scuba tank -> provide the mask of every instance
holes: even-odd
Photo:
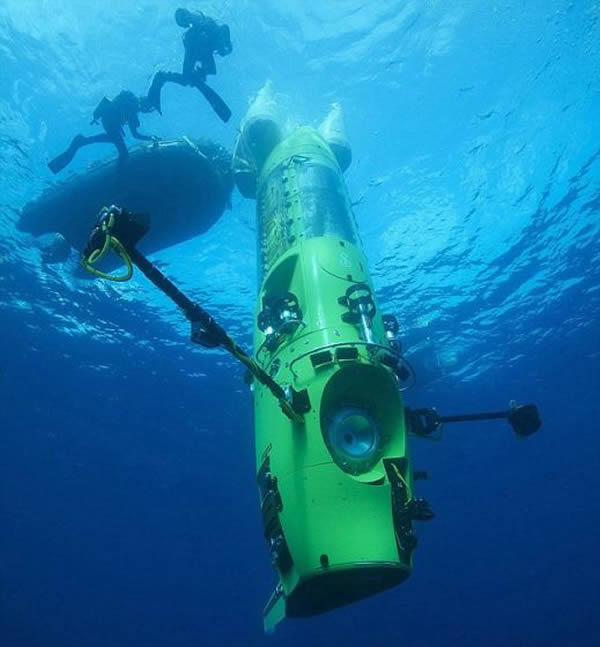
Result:
[[[93,113],[93,119],[92,124],[96,124],[102,119],[106,116],[112,105],[112,101],[105,96],[104,96],[99,103],[95,109]]]

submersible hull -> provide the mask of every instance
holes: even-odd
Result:
[[[254,384],[256,466],[265,538],[280,581],[264,611],[266,630],[287,616],[309,616],[358,600],[398,584],[409,576],[415,544],[409,507],[412,496],[412,474],[409,462],[404,407],[398,383],[398,359],[388,338],[358,234],[340,165],[328,143],[313,128],[300,128],[275,146],[257,173],[256,186],[260,288],[254,337],[256,359],[286,391],[303,418],[302,423],[283,416],[276,401],[262,384]]]

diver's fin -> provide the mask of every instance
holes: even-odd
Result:
[[[48,162],[48,166],[52,173],[57,174],[69,164],[72,160],[74,156],[74,152],[70,147],[69,149]]]
[[[203,82],[197,82],[193,84],[203,95],[216,113],[223,122],[227,122],[230,118],[232,114],[230,109],[218,93]]]
[[[162,115],[161,98],[161,91],[164,84],[168,79],[168,75],[160,70],[154,76],[150,87],[147,96],[148,103],[157,110],[160,115]]]
[[[52,173],[57,174],[69,164],[73,159],[77,151],[81,145],[81,140],[85,139],[81,135],[77,135],[72,141],[68,149],[61,154],[57,156],[48,163],[48,166]]]

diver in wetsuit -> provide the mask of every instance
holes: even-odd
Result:
[[[161,92],[163,85],[167,82],[172,82],[184,86],[194,86],[203,94],[220,118],[226,122],[231,117],[231,111],[219,95],[206,84],[206,76],[216,74],[215,53],[225,56],[232,52],[232,47],[229,28],[226,24],[219,25],[216,21],[200,12],[193,12],[183,8],[178,8],[175,13],[175,20],[179,26],[186,29],[183,39],[185,52],[182,73],[159,71],[155,75],[148,93],[148,102],[161,113]]]
[[[126,124],[134,138],[145,141],[157,141],[156,137],[145,135],[137,131],[140,124],[138,112],[152,112],[154,108],[145,97],[139,98],[130,91],[122,91],[114,99],[110,100],[104,97],[93,113],[93,119],[91,124],[97,124],[100,120],[106,133],[86,137],[80,134],[76,135],[67,150],[53,159],[48,164],[51,171],[56,174],[68,165],[81,147],[97,143],[112,143],[118,150],[120,163],[128,158],[128,152],[124,139],[125,133],[123,128]]]

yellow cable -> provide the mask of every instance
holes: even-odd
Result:
[[[393,463],[392,462],[392,466],[397,476],[402,482],[408,491],[410,491],[410,489],[407,482],[397,466]]]
[[[112,236],[108,232],[109,228],[102,227],[106,232],[106,236],[104,244],[100,251],[95,250],[87,257],[82,258],[81,262],[83,266],[87,271],[96,276],[114,282],[125,282],[129,280],[133,274],[133,267],[132,262],[126,250],[122,244],[116,237]],[[126,265],[126,270],[124,274],[115,276],[102,271],[95,268],[94,265],[104,257],[109,248],[113,248]]]

